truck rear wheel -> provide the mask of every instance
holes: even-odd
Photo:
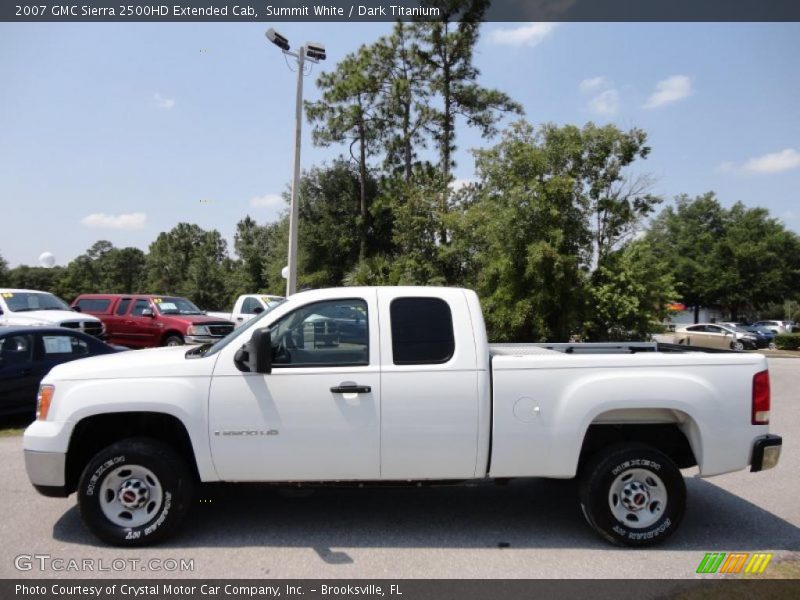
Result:
[[[669,457],[657,450],[642,444],[627,443],[610,447],[591,458],[582,470],[579,491],[581,507],[588,522],[600,535],[615,544],[629,546],[647,546],[663,541],[677,529],[685,511],[686,493],[683,476]]]
[[[158,542],[173,534],[179,527],[192,501],[194,482],[184,459],[168,446],[159,441],[143,438],[132,438],[115,443],[99,452],[84,469],[78,488],[78,501],[81,517],[92,533],[105,542],[119,546],[144,546]]]

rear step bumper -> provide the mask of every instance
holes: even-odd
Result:
[[[772,434],[768,434],[758,438],[754,441],[751,464],[751,472],[755,472],[770,469],[776,466],[778,463],[782,447],[782,437]]]

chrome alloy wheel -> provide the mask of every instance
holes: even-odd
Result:
[[[633,468],[625,471],[615,478],[610,487],[609,496],[609,504],[611,511],[615,518],[629,527],[636,529],[647,528],[659,520],[666,508],[668,495],[665,485],[659,477],[650,470]]]
[[[116,468],[104,478],[100,491],[100,504],[103,512],[107,519],[115,525],[123,527],[140,527],[157,515],[163,500],[163,490],[157,477],[147,468],[137,465],[125,465]]]

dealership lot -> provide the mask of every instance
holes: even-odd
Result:
[[[4,483],[0,498],[3,518],[0,522],[0,577],[278,577],[370,578],[665,577],[691,577],[707,551],[775,552],[775,556],[765,575],[778,568],[781,559],[800,559],[800,501],[800,359],[770,359],[773,397],[772,429],[784,437],[783,455],[777,469],[756,474],[743,471],[705,480],[687,478],[689,504],[684,525],[666,544],[649,550],[622,550],[607,545],[586,526],[577,503],[574,481],[522,480],[503,487],[484,484],[469,487],[280,489],[256,485],[204,487],[180,537],[155,548],[126,550],[101,546],[82,526],[74,499],[46,499],[33,491],[24,472],[20,437],[0,438],[0,474]]]

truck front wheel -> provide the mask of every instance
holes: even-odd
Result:
[[[657,450],[642,444],[629,443],[613,446],[592,457],[582,470],[579,492],[582,510],[589,524],[603,537],[615,544],[629,546],[645,546],[663,541],[677,529],[685,511],[686,493],[683,476],[669,457]]]
[[[164,339],[163,344],[165,346],[180,346],[185,344],[184,339],[181,335],[177,334],[170,334]]]
[[[184,459],[168,446],[156,440],[141,438],[132,438],[115,443],[99,452],[84,469],[78,486],[78,502],[81,516],[88,529],[104,542],[119,546],[146,546],[162,540],[177,531],[190,505],[193,495],[194,482]]]

